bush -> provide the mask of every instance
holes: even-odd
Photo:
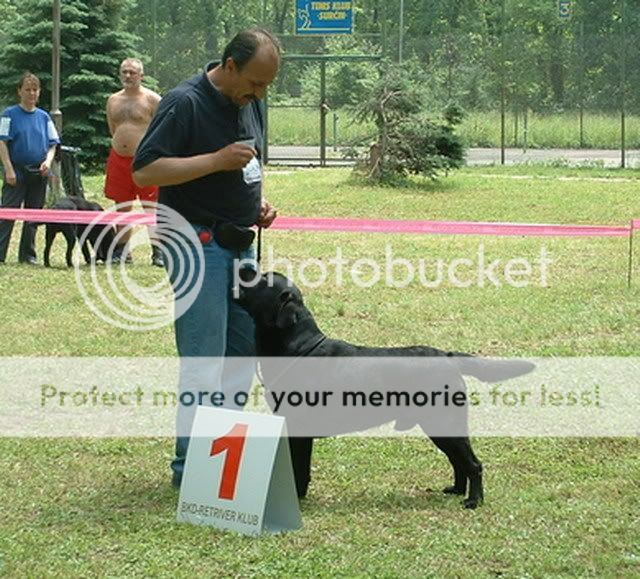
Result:
[[[455,128],[463,119],[463,110],[455,105],[449,105],[439,119],[430,119],[424,109],[424,99],[420,87],[420,78],[410,70],[411,64],[404,67],[386,64],[381,77],[369,85],[368,90],[370,97],[355,107],[356,120],[360,122],[374,121],[378,132],[377,140],[370,146],[362,159],[370,177],[377,181],[392,180],[396,176],[421,175],[434,179],[442,172],[461,166],[464,158],[464,149],[461,138],[455,134]]]

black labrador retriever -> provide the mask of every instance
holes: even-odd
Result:
[[[93,225],[60,223],[46,223],[44,259],[44,265],[51,268],[50,255],[53,242],[58,233],[62,233],[67,242],[66,257],[66,263],[68,267],[73,267],[72,254],[76,241],[80,241],[84,233],[88,229],[84,242],[80,247],[86,264],[92,263],[92,258],[87,241],[93,246],[96,261],[106,262],[109,248],[113,244],[115,236],[114,228],[110,225],[102,224]],[[79,197],[70,196],[59,199],[51,209],[66,210],[91,211],[103,211],[102,206],[97,203],[88,201]]]
[[[526,374],[535,368],[532,363],[520,360],[492,360],[421,346],[397,348],[378,348],[355,345],[326,337],[317,326],[312,314],[305,306],[301,292],[290,280],[281,274],[272,272],[261,275],[246,267],[239,271],[239,284],[234,289],[234,300],[252,316],[256,326],[256,343],[262,379],[267,390],[267,401],[275,412],[286,417],[296,488],[299,497],[305,497],[310,481],[312,447],[314,437],[353,432],[396,421],[396,430],[406,430],[418,424],[450,461],[454,472],[454,484],[444,489],[444,493],[464,496],[469,488],[469,494],[463,503],[466,508],[475,508],[483,501],[482,465],[473,451],[467,433],[467,403],[448,414],[438,409],[429,413],[428,421],[421,409],[406,412],[393,405],[378,405],[374,411],[360,412],[334,405],[301,412],[291,404],[281,404],[288,389],[329,387],[343,394],[345,386],[353,389],[354,383],[371,393],[373,388],[384,387],[400,379],[403,384],[429,383],[449,386],[465,393],[463,375],[471,375],[485,382],[504,380]],[[453,426],[454,435],[447,435],[428,423],[434,419],[446,427]],[[312,365],[306,364],[299,372],[291,371],[296,359],[304,364],[310,360]]]

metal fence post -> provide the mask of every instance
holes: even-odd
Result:
[[[621,167],[626,168],[626,113],[625,109],[626,105],[625,99],[626,95],[626,27],[625,17],[626,5],[625,0],[621,0],[621,15],[620,19],[621,33],[621,45],[620,64],[621,76],[620,80],[621,84],[620,89],[621,127]]]
[[[506,13],[505,0],[502,0],[501,13],[501,45],[500,49],[501,55],[501,134],[501,165],[505,165],[506,131],[506,126],[505,111],[506,107],[505,64],[505,43]]]
[[[585,65],[584,22],[581,17],[579,32],[580,59],[579,76],[580,74],[579,83],[579,90],[580,96],[579,111],[580,149],[585,148],[584,117],[584,85]]]
[[[322,167],[326,166],[326,119],[328,106],[326,102],[326,61],[322,59],[321,64],[320,91],[320,96],[321,100],[320,107],[320,164]]]

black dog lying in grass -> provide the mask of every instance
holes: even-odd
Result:
[[[301,292],[283,275],[276,273],[265,274],[256,279],[257,274],[252,269],[241,269],[239,286],[234,289],[234,298],[254,319],[256,326],[256,343],[262,377],[271,409],[286,417],[296,486],[299,498],[306,495],[310,479],[313,438],[363,430],[396,420],[396,429],[404,431],[418,424],[449,460],[454,469],[454,485],[443,490],[447,494],[465,495],[469,485],[469,494],[464,503],[465,508],[476,508],[483,500],[482,466],[472,449],[467,433],[467,403],[457,408],[425,411],[421,408],[407,410],[399,407],[379,404],[365,412],[334,405],[312,408],[301,412],[299,405],[281,403],[292,390],[318,393],[323,387],[344,395],[345,388],[361,390],[373,394],[398,384],[411,384],[413,394],[425,384],[427,388],[442,387],[447,391],[457,389],[460,396],[466,396],[463,374],[473,376],[485,382],[504,380],[528,373],[535,367],[529,362],[517,360],[492,360],[420,346],[401,348],[376,348],[359,346],[326,337],[317,326],[311,313],[304,305]],[[301,371],[293,371],[297,364]]]
[[[81,249],[86,264],[92,263],[92,258],[87,241],[91,244],[95,253],[95,260],[106,262],[109,248],[113,243],[115,234],[112,226],[104,224],[98,224],[90,226],[85,224],[46,223],[46,243],[44,253],[44,266],[51,267],[50,254],[53,241],[58,233],[62,233],[67,242],[66,257],[66,263],[68,267],[73,267],[72,254],[76,241],[80,242],[85,230],[89,229]],[[51,208],[61,210],[96,211],[104,211],[98,203],[88,201],[80,197],[68,196],[57,201]]]

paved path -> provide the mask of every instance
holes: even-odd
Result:
[[[621,154],[619,150],[590,149],[579,150],[571,149],[538,149],[525,152],[521,149],[510,148],[506,150],[506,165],[530,162],[538,163],[559,160],[566,160],[569,164],[576,165],[588,163],[602,163],[606,167],[620,167]],[[320,148],[309,146],[269,146],[270,163],[274,164],[308,165],[319,165]],[[468,150],[467,157],[467,164],[474,166],[500,164],[500,149],[488,148],[473,148]],[[327,147],[327,165],[348,165],[353,163],[342,158],[340,151],[334,151],[332,147]],[[630,150],[626,152],[627,167],[640,167],[640,150]]]

